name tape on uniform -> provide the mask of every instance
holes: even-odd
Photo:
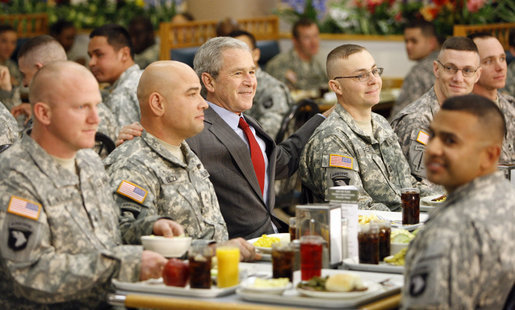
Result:
[[[142,203],[145,199],[148,193],[146,190],[135,184],[125,180],[123,180],[120,184],[116,192],[117,193],[133,200],[139,203]]]

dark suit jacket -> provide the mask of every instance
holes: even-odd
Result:
[[[186,140],[190,147],[197,155],[210,174],[210,179],[213,183],[223,216],[226,222],[230,238],[241,237],[248,239],[258,237],[265,233],[269,234],[273,232],[271,221],[279,228],[284,224],[271,214],[275,203],[274,179],[286,178],[294,173],[298,167],[301,153],[304,146],[315,129],[325,119],[317,114],[288,139],[277,145],[271,137],[267,135],[254,119],[245,116],[247,121],[255,128],[257,135],[265,141],[267,154],[269,160],[268,173],[270,180],[268,187],[268,200],[265,205],[253,167],[248,147],[244,142],[213,109],[209,108],[205,112],[204,129],[201,133]]]

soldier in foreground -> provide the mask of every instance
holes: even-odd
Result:
[[[302,177],[302,183],[313,192],[315,201],[325,201],[330,187],[340,185],[356,185],[360,190],[359,208],[392,211],[399,211],[401,206],[400,191],[403,187],[412,187],[417,182],[411,176],[408,164],[397,141],[397,137],[384,117],[372,112],[372,107],[378,103],[382,84],[381,75],[383,69],[377,66],[373,57],[363,46],[348,44],[336,48],[328,54],[326,66],[329,78],[329,86],[336,94],[338,102],[334,111],[315,131],[306,146],[302,155],[299,172]]]
[[[166,259],[155,252],[143,251],[139,246],[122,246],[118,223],[118,211],[108,190],[107,178],[99,157],[91,150],[99,120],[95,108],[101,100],[97,82],[86,68],[73,62],[55,62],[45,66],[37,72],[31,85],[29,97],[33,111],[34,126],[30,135],[26,134],[11,147],[0,155],[0,276],[0,307],[9,309],[30,308],[65,308],[72,309],[105,307],[106,296],[112,278],[130,282],[160,277]],[[165,230],[181,233],[182,229],[175,223],[163,219],[153,227],[156,234],[162,234]]]
[[[496,171],[506,127],[502,113],[492,101],[477,95],[467,95],[446,99],[430,126],[430,138],[427,144],[425,162],[428,180],[445,187],[448,193],[447,200],[431,217],[411,243],[406,256],[402,309],[512,309],[513,305],[503,308],[515,282],[515,215],[515,190],[502,172]]]
[[[169,217],[183,225],[187,235],[197,239],[206,239],[226,243],[228,238],[227,227],[221,212],[213,185],[209,179],[209,174],[198,158],[191,150],[184,140],[201,132],[204,127],[204,110],[209,107],[200,94],[201,86],[199,78],[189,66],[180,62],[172,61],[160,61],[149,65],[142,75],[138,87],[138,95],[142,115],[141,124],[144,129],[141,136],[125,143],[116,149],[105,161],[108,174],[111,178],[111,186],[114,197],[122,212],[121,229],[124,241],[128,243],[140,243],[140,236],[150,234],[153,223],[161,216]],[[252,260],[256,254],[253,245],[238,237],[227,242],[240,247],[241,259]],[[122,190],[125,186],[133,186],[142,191],[140,195],[128,194]]]

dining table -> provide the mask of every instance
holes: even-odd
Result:
[[[115,291],[109,295],[109,303],[114,306],[123,306],[129,308],[173,309],[230,309],[240,310],[267,309],[394,309],[399,308],[401,301],[401,290],[404,278],[403,269],[388,268],[383,264],[379,265],[355,265],[343,263],[336,268],[322,269],[322,276],[327,276],[339,273],[353,273],[359,275],[365,283],[373,283],[375,291],[353,298],[324,298],[324,296],[304,296],[296,287],[300,280],[300,270],[294,272],[293,281],[293,286],[280,295],[247,291],[241,286],[241,282],[247,278],[255,276],[268,278],[272,277],[272,266],[270,256],[263,255],[263,259],[254,262],[239,262],[240,285],[226,289],[211,288],[203,294],[193,293],[188,287],[184,288],[167,287],[161,282],[155,280],[132,283],[124,283],[113,280]],[[359,210],[358,214],[363,215],[375,214],[380,218],[396,222],[402,216],[401,212],[387,212],[363,210]],[[420,212],[420,221],[425,222],[428,218],[428,212]],[[424,210],[430,211],[437,206],[433,205]],[[352,268],[358,266],[362,268]]]

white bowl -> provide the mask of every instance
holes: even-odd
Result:
[[[399,243],[391,242],[390,247],[390,255],[392,256],[396,254],[401,250],[404,248],[408,247],[409,243]]]
[[[268,287],[264,288],[260,287],[254,287],[253,284],[257,277],[250,277],[246,279],[239,285],[241,286],[243,290],[256,293],[258,293],[280,295],[286,290],[291,288],[292,287],[292,283],[291,282],[287,282],[287,284],[283,286],[277,287]]]
[[[144,250],[150,250],[158,253],[166,257],[180,257],[184,255],[188,249],[191,243],[191,237],[179,237],[167,238],[160,236],[142,236],[141,239],[143,246]]]

